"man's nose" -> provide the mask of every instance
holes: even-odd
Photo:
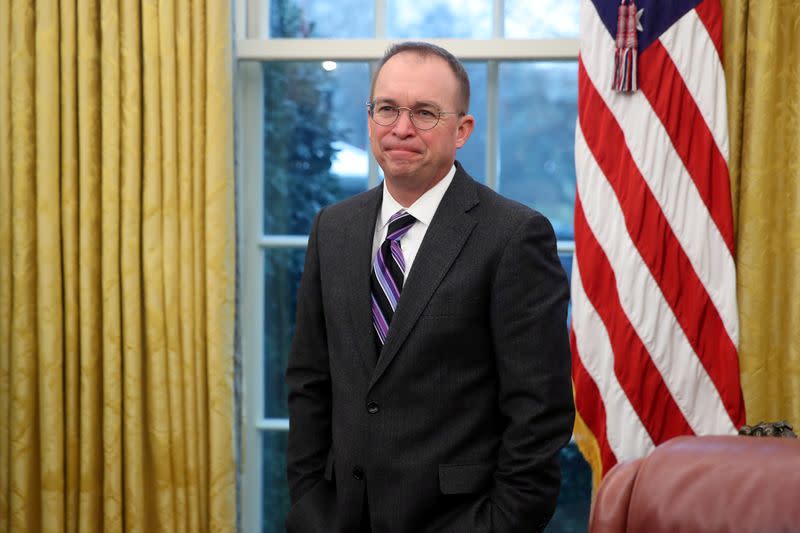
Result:
[[[416,133],[416,129],[411,119],[411,110],[404,108],[399,108],[399,115],[394,125],[393,129],[396,134],[404,136],[408,136]]]

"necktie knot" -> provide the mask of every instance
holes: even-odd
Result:
[[[390,217],[389,222],[386,239],[393,241],[398,241],[409,231],[411,227],[417,220],[409,213],[403,210],[400,210]]]

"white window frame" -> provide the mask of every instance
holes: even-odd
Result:
[[[243,111],[249,109],[260,109],[263,104],[263,78],[257,61],[239,62],[237,60],[286,61],[319,60],[376,62],[395,40],[386,38],[386,0],[375,0],[375,39],[265,39],[252,37],[269,34],[269,0],[234,0],[235,51],[237,62],[236,96],[237,176],[240,204],[238,216],[241,233],[239,251],[242,278],[240,316],[243,365],[242,475],[241,496],[243,532],[261,532],[264,507],[262,492],[262,437],[265,431],[288,431],[288,419],[265,418],[264,413],[264,340],[263,336],[264,302],[264,250],[270,248],[305,248],[308,235],[263,235],[263,114]],[[465,61],[487,61],[487,118],[485,183],[497,190],[498,135],[497,120],[499,61],[578,60],[579,39],[503,39],[504,0],[486,0],[493,2],[493,37],[489,39],[429,39]],[[370,157],[368,186],[374,186],[378,179],[377,163]],[[575,241],[558,241],[559,253],[573,253]]]

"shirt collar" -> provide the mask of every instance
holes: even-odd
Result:
[[[430,224],[439,204],[453,179],[456,169],[454,164],[448,173],[435,185],[421,196],[409,207],[405,208],[396,201],[391,195],[388,190],[384,179],[383,190],[383,197],[380,218],[380,229],[388,224],[390,217],[398,211],[403,209],[414,217],[417,221],[422,223],[426,226]]]

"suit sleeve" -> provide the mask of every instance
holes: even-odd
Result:
[[[491,295],[491,325],[499,383],[499,409],[506,423],[498,455],[498,462],[489,496],[492,530],[498,532],[537,531],[544,528],[554,512],[560,485],[559,451],[570,439],[575,418],[571,384],[570,356],[566,321],[569,296],[568,282],[557,256],[555,235],[548,220],[536,212],[522,224],[506,245],[496,272]]]
[[[295,330],[286,372],[290,426],[287,450],[287,473],[291,502],[295,503],[323,478],[326,458],[331,445],[331,386],[324,313],[321,292],[320,264],[318,242],[322,210],[314,220],[309,239],[303,273],[297,295],[297,309]]]

